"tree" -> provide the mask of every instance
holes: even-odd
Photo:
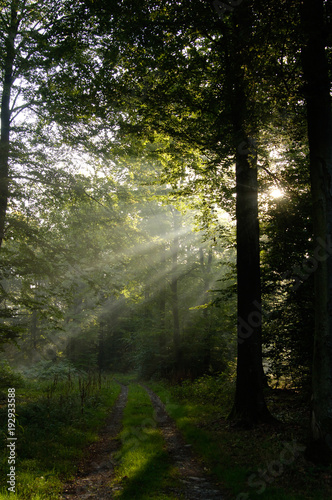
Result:
[[[86,72],[87,60],[93,61],[93,56],[86,54],[87,49],[94,46],[90,39],[96,36],[84,15],[84,4],[79,2],[75,4],[75,10],[67,0],[53,0],[48,2],[25,0],[5,0],[1,5],[0,26],[0,63],[2,68],[1,83],[2,90],[1,101],[0,170],[0,247],[4,239],[9,200],[15,198],[15,182],[23,183],[25,179],[49,182],[47,166],[42,167],[45,162],[45,153],[41,148],[45,144],[47,125],[54,124],[56,116],[51,117],[56,104],[59,113],[63,115],[62,123],[78,123],[79,103],[73,100],[74,90],[72,86],[70,91],[73,113],[64,115],[64,106],[69,104],[60,102],[54,92],[54,86],[57,82],[58,73],[62,73],[63,81],[68,84],[68,74],[72,75],[71,84],[82,78],[83,68]],[[86,104],[92,102],[85,96]],[[54,134],[54,128],[46,143]],[[79,77],[77,69],[78,65],[81,71]]]
[[[332,463],[332,315],[331,311],[332,287],[331,227],[332,223],[332,187],[331,183],[332,175],[332,135],[331,84],[326,47],[327,22],[324,13],[324,1],[303,0],[301,9],[303,38],[302,58],[303,70],[307,85],[305,91],[307,107],[308,137],[309,141],[311,186],[313,205],[313,225],[316,244],[325,250],[316,250],[315,293],[315,319],[314,352],[312,378],[312,388],[311,444],[308,450],[308,455],[315,460],[325,463]]]
[[[171,244],[172,264],[171,281],[171,295],[173,322],[173,338],[175,355],[175,359],[176,371],[181,370],[181,343],[180,332],[179,309],[178,286],[178,264],[179,242],[179,231],[180,227],[179,222],[179,218],[176,209],[172,209],[173,221],[173,227],[174,235],[173,240]]]
[[[9,152],[10,130],[11,106],[11,94],[14,81],[15,44],[17,36],[19,24],[18,9],[19,1],[13,0],[10,4],[7,12],[3,12],[2,19],[8,17],[6,34],[3,43],[3,78],[2,87],[1,110],[1,126],[0,149],[0,247],[4,237],[5,221],[9,192]]]
[[[254,146],[258,130],[256,112],[250,99],[251,91],[250,86],[255,88],[257,83],[246,79],[244,71],[249,55],[242,40],[253,40],[253,14],[248,4],[243,4],[233,13],[233,28],[231,40],[231,44],[228,48],[230,55],[228,74],[229,82],[228,87],[232,89],[230,96],[234,143],[237,145],[236,160],[236,209],[237,231],[237,286],[238,308],[238,344],[237,375],[235,399],[231,417],[249,426],[260,421],[270,420],[270,416],[265,403],[263,390],[262,343],[262,326],[259,229],[258,210],[257,153]],[[252,49],[254,45],[252,41],[249,45]]]
[[[123,92],[135,97],[143,94],[143,100],[129,98],[127,121],[120,125],[122,129],[153,142],[157,136],[162,137],[160,151],[168,161],[169,180],[178,190],[180,195],[194,192],[201,197],[201,206],[211,211],[213,204],[220,205],[232,190],[230,178],[232,163],[236,161],[236,176],[235,189],[237,200],[238,302],[239,345],[238,368],[238,386],[233,415],[242,420],[255,422],[269,418],[264,401],[262,378],[261,326],[262,321],[260,281],[257,167],[257,157],[253,147],[247,146],[259,134],[259,123],[252,102],[260,90],[254,66],[258,59],[254,54],[261,51],[261,38],[256,33],[253,3],[240,4],[228,17],[215,21],[207,2],[181,3],[174,6],[165,1],[165,7],[147,1],[142,13],[134,16],[135,23],[119,64],[124,66],[123,77],[120,81]],[[134,65],[137,71],[131,76]],[[195,181],[187,181],[190,175]],[[143,35],[144,44],[139,43]],[[248,325],[246,332],[242,325]],[[141,20],[145,13],[146,21]]]

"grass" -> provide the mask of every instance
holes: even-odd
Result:
[[[304,459],[303,452],[306,433],[307,406],[296,392],[275,390],[267,393],[267,399],[273,412],[284,423],[279,427],[261,426],[252,430],[243,430],[233,427],[227,419],[233,398],[232,385],[221,379],[219,389],[215,380],[205,377],[193,384],[187,382],[181,387],[171,387],[161,383],[148,384],[163,400],[170,415],[174,418],[186,441],[191,444],[208,469],[225,490],[225,498],[240,500],[326,500],[332,498],[332,469],[315,467]]]
[[[99,380],[95,377],[60,379],[56,377],[50,380],[26,382],[17,385],[17,411],[16,432],[17,438],[16,487],[17,495],[7,493],[5,481],[1,485],[0,499],[41,500],[54,500],[59,498],[64,482],[72,477],[85,447],[98,439],[98,432],[121,390],[115,379],[129,386],[128,404],[124,412],[123,429],[120,435],[121,448],[116,457],[117,462],[113,482],[115,497],[121,500],[137,499],[174,500],[182,497],[173,492],[181,490],[178,474],[165,449],[165,443],[155,420],[153,407],[145,390],[135,383],[135,374]],[[265,396],[272,412],[283,424],[279,427],[261,426],[252,430],[241,430],[232,426],[227,419],[233,401],[233,383],[225,378],[204,377],[193,383],[185,382],[180,386],[173,387],[160,383],[149,383],[150,387],[160,396],[187,442],[191,445],[225,492],[224,499],[247,500],[326,500],[332,498],[332,468],[318,468],[306,461],[299,446],[303,443],[309,418],[307,405],[295,391],[270,390]],[[1,434],[0,476],[6,479],[8,471],[7,429],[3,428]],[[0,421],[6,423],[6,403],[0,406]]]
[[[144,500],[152,499],[159,500],[174,500],[178,498],[166,492],[171,487],[178,484],[176,474],[164,446],[164,441],[153,416],[154,411],[146,391],[139,386],[131,384],[129,388],[128,403],[124,412],[123,429],[120,435],[122,446],[116,457],[119,463],[115,471],[114,485],[119,485],[119,489],[116,494],[116,498],[123,500],[139,499]]]
[[[49,500],[58,499],[63,487],[63,483],[74,475],[76,471],[76,465],[82,456],[84,447],[98,439],[98,432],[104,422],[120,391],[119,385],[109,378],[100,379],[92,376],[78,379],[71,377],[66,380],[60,380],[56,377],[52,380],[42,382],[37,380],[24,383],[23,387],[16,392],[16,411],[17,415],[16,426],[17,445],[16,450],[16,495],[8,492],[4,481],[0,492],[0,499],[41,500]],[[6,477],[8,472],[8,458],[6,445],[7,433],[6,429],[2,429],[1,439],[3,443],[0,467],[1,477]],[[0,408],[6,422],[6,405]]]

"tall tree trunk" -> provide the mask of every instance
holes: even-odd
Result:
[[[258,208],[257,168],[256,157],[249,153],[243,154],[237,153],[236,166],[236,190],[237,198],[236,203],[237,225],[237,285],[238,307],[238,320],[237,325],[238,347],[236,393],[231,418],[245,425],[250,426],[261,421],[269,421],[271,417],[266,406],[263,391],[262,344],[261,336],[262,324],[261,299],[260,260]]]
[[[306,93],[308,132],[310,160],[311,187],[313,202],[313,221],[315,237],[321,252],[317,251],[317,263],[318,267],[315,273],[315,317],[314,350],[312,377],[312,392],[311,443],[308,448],[307,453],[310,458],[317,462],[332,463],[332,254],[331,238],[332,228],[332,119],[329,70],[325,46],[326,27],[324,21],[324,5],[323,0],[303,0],[301,12],[302,26],[305,41],[302,51],[302,60],[304,73],[307,83]]]
[[[19,24],[17,11],[18,9],[18,2],[13,0],[11,6],[11,17],[10,24],[5,44],[4,72],[3,75],[3,88],[1,100],[1,123],[0,146],[0,248],[4,237],[5,225],[9,193],[9,149],[10,127],[10,98],[13,81],[13,71],[15,56],[15,41],[17,34]]]
[[[210,321],[209,314],[209,310],[206,308],[203,309],[204,325],[204,343],[203,366],[203,373],[208,373],[210,369],[211,359],[212,343]],[[207,294],[209,289],[211,276],[211,269],[213,256],[212,249],[210,246],[208,253],[207,262],[205,263],[203,248],[200,248],[199,252],[201,269],[203,278],[204,289],[205,295]],[[206,296],[204,296],[203,303],[206,303]]]
[[[171,301],[172,305],[173,325],[173,341],[175,354],[175,358],[176,368],[179,369],[181,364],[180,328],[179,313],[178,290],[178,263],[179,241],[179,237],[177,232],[179,228],[178,215],[175,208],[173,211],[173,220],[174,236],[172,245],[171,249],[172,255],[172,265],[171,288]]]
[[[159,337],[159,342],[160,354],[163,354],[164,352],[166,340],[165,334],[166,318],[166,292],[165,283],[163,279],[159,291],[158,303],[159,315],[159,328],[160,332]],[[164,269],[166,268],[166,253],[165,244],[163,244],[161,258],[161,268]]]
[[[244,73],[249,56],[246,45],[250,44],[252,26],[252,12],[248,2],[243,2],[233,12],[233,31],[229,46],[229,81],[228,85],[230,96],[233,125],[234,144],[236,148],[236,186],[237,250],[237,285],[238,305],[237,324],[238,346],[236,390],[234,405],[230,417],[247,427],[262,421],[268,421],[272,419],[265,402],[263,390],[262,342],[261,282],[258,207],[257,162],[257,156],[254,142],[251,136],[255,136],[256,126],[254,103],[249,101],[249,92]]]
[[[107,324],[104,320],[100,320],[99,326],[98,341],[98,351],[97,358],[98,368],[100,371],[104,370],[106,366],[106,362],[105,341]]]
[[[38,314],[37,310],[33,310],[32,314],[30,330],[31,338],[31,346],[36,352],[37,348],[38,328]]]

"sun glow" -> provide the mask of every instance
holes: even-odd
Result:
[[[276,199],[280,198],[284,196],[284,194],[283,190],[277,187],[273,187],[270,191],[270,197],[274,199]]]

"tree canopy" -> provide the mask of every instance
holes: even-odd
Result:
[[[322,381],[331,368],[330,337],[330,243],[331,97],[331,3],[309,0],[300,2],[259,0],[223,2],[153,0],[106,2],[82,0],[73,4],[65,0],[48,1],[8,0],[1,2],[0,26],[1,100],[0,181],[1,342],[7,355],[18,362],[65,357],[78,366],[112,370],[137,369],[144,377],[163,376],[174,381],[227,371],[237,362],[237,383],[232,418],[245,425],[272,420],[263,396],[265,384],[308,388],[313,379],[314,412],[319,421],[311,437],[329,449],[331,401],[321,406],[330,387]],[[313,281],[318,299],[312,301]],[[309,355],[315,347],[314,363]]]

